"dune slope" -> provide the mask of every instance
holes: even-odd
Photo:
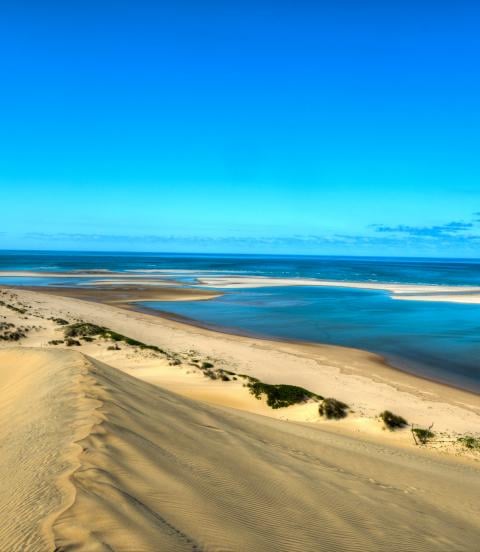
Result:
[[[76,468],[80,448],[73,443],[89,432],[91,424],[88,420],[90,407],[85,400],[82,406],[80,379],[88,364],[85,358],[79,355],[29,349],[5,349],[0,351],[0,551],[42,551],[54,549],[54,540],[50,525],[52,519],[63,506],[73,499],[74,490],[67,477]]]
[[[0,538],[6,550],[104,551],[247,550],[316,550],[432,550],[472,551],[480,536],[478,498],[480,491],[479,471],[472,467],[395,448],[388,448],[325,432],[320,429],[199,403],[173,394],[74,352],[25,349],[18,351],[0,351],[1,447],[9,453],[0,460],[0,478],[11,505],[2,512],[4,518]]]

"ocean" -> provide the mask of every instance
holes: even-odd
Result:
[[[394,300],[386,291],[304,286],[286,286],[249,289],[226,289],[223,297],[203,302],[148,302],[145,307],[188,318],[198,324],[236,333],[272,338],[334,344],[359,348],[382,354],[394,367],[480,393],[480,305],[452,303]],[[480,261],[461,259],[435,259],[267,256],[140,254],[57,252],[1,252],[0,257],[0,271],[41,271],[42,277],[0,277],[0,283],[15,285],[83,285],[98,278],[57,278],[48,273],[103,270],[117,272],[136,273],[162,271],[157,275],[173,277],[187,285],[194,284],[197,275],[222,276],[231,275],[291,278],[313,278],[345,281],[451,285],[480,285]]]

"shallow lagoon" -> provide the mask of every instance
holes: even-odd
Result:
[[[326,343],[360,348],[383,354],[394,366],[425,376],[480,392],[480,305],[396,300],[386,292],[374,290],[359,290],[343,288],[293,287],[276,287],[255,289],[226,290],[226,295],[209,301],[195,302],[155,302],[141,303],[146,307],[189,318],[206,326],[226,328],[230,331],[259,336]]]

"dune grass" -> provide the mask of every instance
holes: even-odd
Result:
[[[347,416],[348,405],[336,399],[332,398],[325,398],[322,402],[319,407],[319,414],[324,417],[328,419],[341,419]]]
[[[322,399],[321,396],[301,387],[283,384],[268,384],[258,381],[250,381],[247,385],[250,391],[257,399],[261,399],[262,395],[265,395],[267,399],[267,405],[274,409],[287,407],[294,404],[304,402],[310,399]]]
[[[394,414],[388,410],[384,410],[380,415],[380,417],[388,429],[393,430],[407,426],[407,421],[402,417],[398,415]]]
[[[164,350],[157,346],[153,345],[148,345],[137,340],[128,337],[101,326],[85,322],[81,322],[70,325],[64,329],[65,338],[81,338],[86,339],[94,337],[98,337],[115,341],[116,342],[123,342],[129,345],[144,349],[150,350],[162,354],[167,354]]]

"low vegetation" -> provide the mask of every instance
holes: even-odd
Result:
[[[164,350],[154,345],[149,345],[123,335],[104,327],[89,323],[84,322],[81,322],[70,325],[64,329],[65,338],[81,338],[86,340],[90,340],[94,337],[98,337],[111,340],[117,342],[123,342],[132,346],[153,351],[162,354],[167,354]]]
[[[475,437],[468,435],[466,436],[458,437],[457,442],[462,445],[466,448],[470,450],[476,450],[480,451],[480,437]]]
[[[66,326],[64,325],[69,325],[69,323],[67,320],[60,318],[56,317],[52,317],[48,319],[50,320],[56,323],[56,324]]]
[[[407,426],[407,422],[403,417],[394,414],[390,411],[386,410],[380,414],[380,417],[388,429],[393,430]]]
[[[433,425],[428,428],[412,428],[412,432],[415,443],[424,445],[426,444],[435,437],[435,433],[431,430]]]
[[[0,322],[0,340],[7,341],[18,341],[21,339],[26,337],[26,333],[30,330],[26,327],[16,327],[13,323],[5,322]]]
[[[0,306],[4,306],[9,309],[20,314],[24,314],[27,312],[26,309],[20,308],[10,304],[6,303],[2,300],[0,300]]]
[[[64,340],[58,339],[54,340],[52,340],[47,343],[50,345],[54,345],[54,346],[62,344],[64,344]]]
[[[296,386],[283,384],[267,384],[259,381],[254,378],[249,378],[251,381],[247,385],[250,391],[257,399],[261,399],[262,395],[266,395],[267,401],[267,405],[274,409],[287,407],[294,404],[305,402],[310,399],[315,399],[320,400],[322,397],[304,388]]]
[[[332,398],[325,398],[319,406],[319,414],[324,417],[328,419],[341,419],[347,417],[348,405],[336,399]]]

